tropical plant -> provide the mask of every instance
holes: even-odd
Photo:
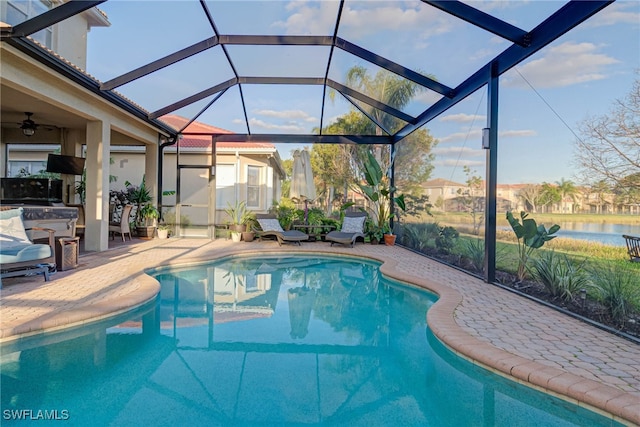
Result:
[[[140,226],[144,226],[148,227],[153,225],[153,221],[159,219],[160,215],[158,209],[153,205],[148,203],[141,207],[138,211],[138,221],[136,225]]]
[[[227,208],[223,209],[229,218],[231,225],[242,225],[248,223],[249,213],[246,206],[246,201],[242,200],[243,201],[237,201],[233,204],[227,201]]]
[[[143,176],[140,186],[133,186],[129,181],[125,181],[126,190],[125,192],[125,196],[128,201],[136,206],[135,220],[136,226],[144,226],[146,223],[146,219],[143,212],[143,209],[152,199],[150,191],[146,186],[145,176]],[[146,212],[152,215],[150,208],[146,208]]]
[[[439,231],[439,225],[436,223],[411,223],[402,225],[403,231],[403,235],[400,241],[403,245],[421,252],[424,252],[427,248],[432,247],[436,243],[433,243],[438,235]]]
[[[518,241],[518,262],[517,277],[518,281],[522,281],[525,277],[527,264],[530,257],[533,251],[543,246],[545,242],[551,240],[557,236],[551,236],[561,229],[559,225],[555,224],[547,230],[543,225],[537,225],[536,221],[528,216],[527,212],[521,211],[520,215],[522,222],[515,218],[509,210],[506,214],[506,218],[514,232]]]
[[[547,251],[533,261],[533,268],[536,277],[553,297],[558,297],[566,301],[571,300],[580,293],[581,289],[586,289],[589,283],[584,268],[585,261],[575,264],[564,254],[558,254],[553,251]]]
[[[295,221],[300,220],[300,217],[297,210],[294,202],[287,198],[281,198],[280,202],[274,205],[272,209],[272,213],[276,215],[281,226],[286,230],[290,229],[292,225]]]
[[[436,247],[448,254],[450,253],[455,245],[456,240],[459,236],[459,232],[453,227],[449,226],[443,226],[438,228],[438,234],[435,240]]]
[[[363,163],[365,183],[358,185],[366,198],[370,201],[369,212],[372,222],[370,228],[375,233],[392,233],[391,222],[395,215],[392,211],[391,203],[393,203],[402,210],[405,210],[405,203],[404,194],[397,196],[391,197],[396,188],[390,187],[389,178],[383,171],[374,155],[368,151],[366,159]]]
[[[462,247],[462,253],[469,261],[475,270],[479,271],[483,271],[484,269],[485,247],[484,240],[479,238],[474,239],[467,239],[463,240]]]
[[[640,288],[638,288],[638,279],[637,272],[616,266],[615,263],[607,266],[599,265],[598,268],[591,271],[591,282],[597,298],[601,303],[605,305],[614,321],[619,325],[623,324],[626,317],[631,313],[639,308],[640,300]]]

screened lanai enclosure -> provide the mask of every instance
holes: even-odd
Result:
[[[612,1],[478,2],[444,1],[321,1],[300,2],[266,1],[7,1],[2,3],[2,110],[5,175],[9,155],[6,147],[16,143],[24,153],[46,144],[59,147],[63,154],[86,156],[87,247],[99,250],[105,247],[109,174],[135,172],[144,173],[155,203],[178,219],[213,226],[216,208],[226,206],[224,195],[242,199],[253,198],[258,211],[270,209],[264,201],[278,198],[277,188],[261,187],[268,172],[235,163],[247,146],[255,150],[249,157],[275,146],[280,152],[269,154],[265,164],[274,165],[293,148],[308,147],[325,173],[315,177],[319,192],[317,206],[330,211],[348,199],[358,203],[358,182],[362,182],[369,152],[389,177],[390,199],[403,193],[407,205],[404,213],[391,205],[400,243],[418,251],[439,234],[428,229],[432,210],[464,216],[483,253],[479,265],[486,280],[495,281],[497,217],[518,206],[498,184],[502,107],[514,108],[500,99],[503,74],[510,76],[505,85],[512,88],[518,65],[553,47],[555,61],[562,62],[567,49],[557,49],[560,43],[578,44],[564,35],[611,8]],[[431,133],[433,123],[460,122],[457,146]],[[114,166],[108,162],[114,151],[138,152],[144,160],[139,167],[121,160]],[[30,112],[36,135],[24,136],[25,112]],[[222,171],[230,171],[231,180],[223,185]],[[47,136],[47,125],[57,130],[56,136]],[[219,161],[223,152],[237,159]],[[523,117],[531,113],[526,106],[519,113]]]

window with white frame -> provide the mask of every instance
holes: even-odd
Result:
[[[263,167],[249,165],[247,169],[247,207],[252,208],[261,208],[260,200],[260,196],[261,174]]]
[[[234,205],[236,201],[236,168],[234,164],[218,164],[216,167],[216,209],[224,209],[228,207],[228,204]]]
[[[52,4],[50,1],[40,0],[11,0],[7,2],[6,22],[11,25],[15,26],[29,19],[42,14],[52,8]],[[29,35],[35,40],[50,49],[52,49],[52,27],[48,27],[36,33]]]
[[[27,176],[37,174],[42,172],[46,170],[46,162],[34,160],[30,161],[20,161],[10,160],[7,164],[7,177],[16,177]]]

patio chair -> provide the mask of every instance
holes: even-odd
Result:
[[[628,252],[629,257],[631,262],[640,262],[640,237],[633,236],[627,235],[622,235],[625,240]]]
[[[0,211],[0,277],[3,278],[43,273],[45,281],[49,281],[50,264],[55,264],[55,251],[54,240],[55,230],[38,227],[33,227],[25,230],[22,216],[23,208],[15,209],[7,209]],[[33,243],[27,236],[26,230],[43,231],[48,233],[48,244]]]
[[[289,230],[287,231],[283,230],[276,216],[271,214],[256,214],[256,219],[260,227],[260,230],[255,230],[256,236],[261,241],[265,238],[271,237],[276,239],[280,246],[283,242],[292,243],[300,245],[301,241],[305,241],[309,239],[309,235],[298,230]]]
[[[325,241],[330,241],[332,246],[336,243],[353,247],[357,240],[360,240],[364,243],[365,236],[364,231],[365,221],[367,216],[366,212],[346,212],[340,231],[330,231],[325,237]]]
[[[129,219],[131,211],[133,206],[128,204],[123,207],[121,217],[119,222],[113,221],[109,223],[109,233],[112,237],[112,239],[115,239],[115,235],[116,233],[120,234],[123,242],[125,241],[125,235],[128,234],[131,241],[132,239],[129,223]]]

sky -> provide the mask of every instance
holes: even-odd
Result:
[[[579,182],[573,155],[580,122],[609,113],[616,101],[625,97],[640,74],[640,1],[617,1],[500,77],[498,176],[499,183],[555,182],[564,178]],[[508,47],[510,43],[417,1],[346,1],[338,36],[416,71],[426,73],[452,88]],[[88,72],[103,82],[163,56],[212,36],[211,27],[197,1],[111,0],[99,6],[112,22],[110,28],[93,28],[88,35]],[[151,112],[232,78],[234,74],[224,55],[231,56],[237,73],[244,76],[324,77],[329,49],[325,48],[228,46],[226,54],[220,47],[210,49],[179,63],[120,87],[116,90]],[[198,120],[234,132],[247,133],[240,95],[244,98],[252,133],[281,133],[304,134],[326,125],[348,111],[351,105],[339,96],[327,98],[322,112],[323,86],[244,85],[232,87],[205,109],[215,97],[209,97],[172,113],[191,118],[204,109]],[[220,34],[279,35],[332,35],[338,1],[305,2],[303,1],[207,1]],[[475,174],[484,177],[486,152],[481,149],[481,131],[486,125],[487,95],[484,87],[425,126],[437,140],[434,176],[464,183],[463,166],[469,166]],[[528,31],[564,4],[556,1],[470,1],[470,5]],[[372,76],[378,69],[340,50],[334,50],[329,77],[342,83],[350,66],[365,65]],[[440,98],[432,91],[421,91],[403,111],[415,116]],[[289,158],[298,145],[276,144],[282,158]]]

